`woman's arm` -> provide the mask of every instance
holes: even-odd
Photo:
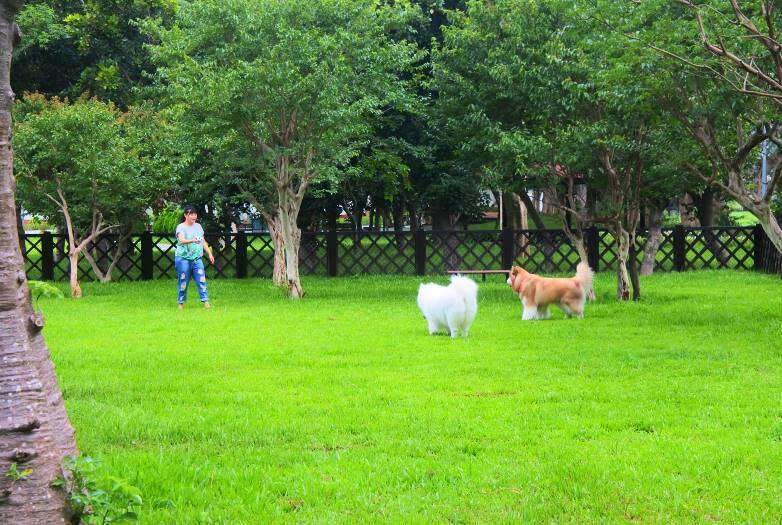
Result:
[[[203,247],[207,253],[211,264],[214,264],[214,256],[210,246],[207,243],[204,238],[203,243]]]
[[[198,239],[189,239],[191,240],[186,239],[184,233],[181,232],[177,234],[177,238],[180,244],[184,244],[197,243],[201,241]]]

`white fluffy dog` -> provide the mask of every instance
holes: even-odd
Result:
[[[430,335],[442,330],[447,330],[452,338],[462,335],[466,337],[477,312],[477,285],[473,280],[455,274],[451,279],[451,283],[447,287],[433,283],[421,284],[418,291],[417,303],[427,321]]]

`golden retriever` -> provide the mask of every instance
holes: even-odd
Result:
[[[568,317],[575,316],[583,319],[584,305],[588,294],[592,288],[593,273],[588,264],[581,262],[577,267],[575,276],[570,278],[547,278],[530,273],[518,266],[514,266],[511,270],[507,282],[518,295],[523,306],[522,320],[546,319],[550,317],[548,309],[552,304],[560,308]]]

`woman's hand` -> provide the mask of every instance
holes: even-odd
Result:
[[[208,254],[210,263],[214,265],[215,259],[213,253],[209,252],[211,253]]]

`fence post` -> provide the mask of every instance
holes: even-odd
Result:
[[[416,274],[422,277],[426,272],[426,237],[424,229],[419,229],[414,231],[414,250]]]
[[[766,246],[768,242],[768,239],[761,225],[757,224],[754,228],[753,235],[753,248],[754,270],[760,272],[764,271],[766,267]]]
[[[330,228],[327,232],[327,265],[328,275],[331,277],[336,277],[338,272],[337,270],[338,264],[338,242],[336,228]]]
[[[141,234],[141,280],[149,280],[153,279],[153,244],[151,232],[146,231]]]
[[[236,278],[245,278],[247,275],[247,238],[246,233],[242,230],[238,230],[236,236]]]
[[[681,224],[674,226],[673,237],[673,254],[674,270],[680,272],[685,270],[686,258],[686,230]]]
[[[501,230],[501,241],[502,263],[502,268],[509,270],[513,265],[515,258],[515,251],[514,246],[515,242],[514,233],[510,228],[506,227]]]
[[[41,260],[42,264],[41,267],[42,273],[41,278],[45,281],[54,281],[54,243],[52,233],[46,230],[42,235],[41,254]]]
[[[599,271],[599,262],[600,258],[599,253],[599,234],[596,227],[593,226],[588,228],[586,234],[586,246],[588,262],[591,269],[595,272]]]

